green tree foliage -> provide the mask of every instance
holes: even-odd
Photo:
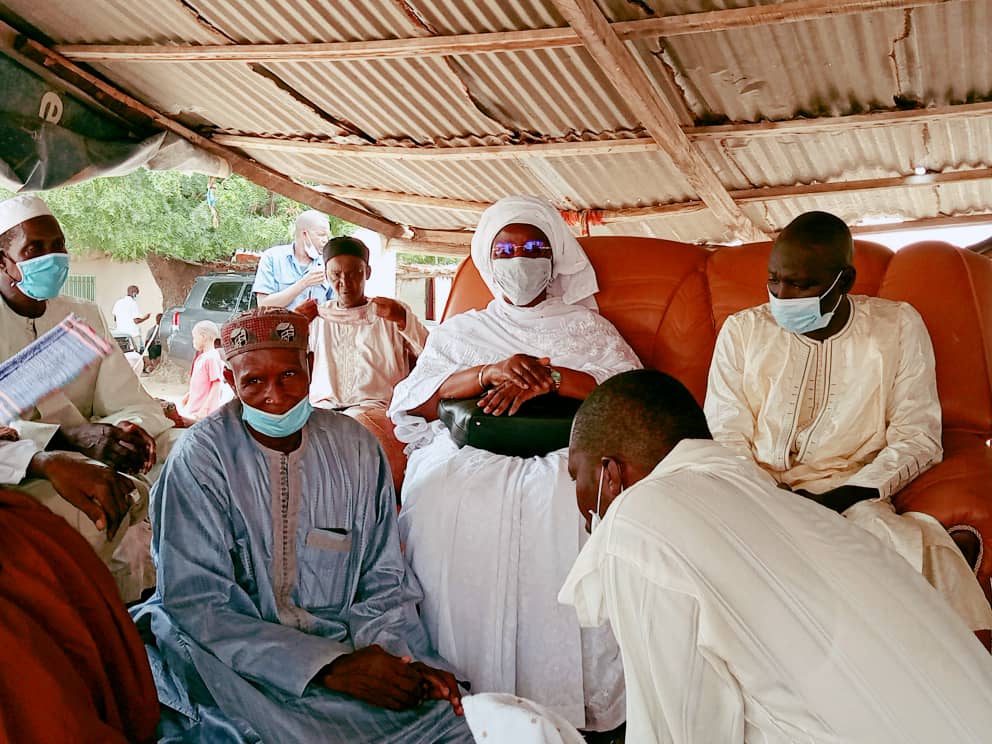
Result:
[[[306,206],[271,192],[239,176],[214,181],[216,220],[207,199],[208,176],[140,169],[126,176],[95,179],[41,194],[61,223],[71,252],[102,251],[121,261],[140,259],[151,253],[191,261],[229,258],[238,249],[259,251],[291,240],[293,220]],[[349,223],[331,216],[331,235],[349,234],[355,228]]]
[[[449,266],[456,265],[461,262],[462,258],[443,256],[426,255],[407,253],[397,253],[397,264],[404,264],[430,265]]]

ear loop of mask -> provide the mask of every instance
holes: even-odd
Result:
[[[589,509],[590,518],[590,535],[597,528],[601,521],[601,517],[600,513],[601,507],[601,500],[602,490],[605,473],[605,465],[601,465],[601,471],[597,493],[597,501],[595,513]]]

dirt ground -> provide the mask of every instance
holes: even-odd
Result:
[[[146,391],[153,397],[167,400],[177,404],[188,390],[188,370],[166,363],[150,374],[143,374],[139,378]]]

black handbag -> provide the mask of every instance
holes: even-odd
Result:
[[[557,449],[568,446],[572,420],[582,401],[553,394],[546,394],[525,402],[516,414],[495,416],[484,412],[478,405],[479,398],[457,399],[444,399],[438,405],[438,417],[449,431],[453,440],[459,448],[469,445],[498,454],[523,457],[542,456]]]

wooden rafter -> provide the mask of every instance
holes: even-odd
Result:
[[[585,155],[598,155],[620,152],[626,153],[658,150],[658,144],[651,138],[638,138],[485,146],[429,147],[412,147],[369,145],[353,145],[242,135],[216,134],[211,138],[219,144],[251,150],[263,150],[296,153],[305,153],[390,160],[461,159],[475,160],[514,159],[525,157],[561,157]]]
[[[975,168],[961,171],[871,179],[732,190],[727,193],[738,204],[749,204],[769,202],[792,198],[851,192],[906,188],[934,187],[938,185],[992,179],[992,168]],[[489,206],[488,202],[383,190],[336,186],[322,186],[321,189],[340,198],[362,201],[398,204],[412,207],[480,213]],[[698,211],[706,207],[699,199],[680,202],[635,207],[585,210],[591,215],[594,224],[607,224],[629,222]],[[582,215],[583,211],[577,210],[573,214],[577,222]],[[433,235],[432,242],[440,239]],[[448,231],[437,231],[443,235]]]
[[[942,106],[938,107],[877,112],[833,117],[801,118],[789,120],[688,127],[684,131],[694,142],[742,137],[752,137],[847,131],[871,128],[985,118],[992,115],[992,101]]]
[[[908,220],[903,222],[869,225],[851,226],[851,232],[856,235],[867,235],[890,232],[942,228],[959,227],[969,225],[989,225],[992,235],[992,212],[983,214],[946,215]]]
[[[343,199],[398,204],[411,207],[480,213],[490,206],[491,202],[477,201],[448,197],[441,197],[403,192],[399,192],[343,186],[321,186],[321,190]],[[702,210],[706,206],[700,201],[686,201],[669,204],[610,209],[595,209],[596,221],[605,224],[634,221],[668,214],[683,213]],[[574,211],[577,222],[583,211]]]
[[[442,231],[417,229],[413,237],[390,240],[389,247],[399,251],[451,257],[463,257],[469,254],[471,233],[464,231]],[[896,232],[958,227],[969,225],[987,225],[992,236],[992,213],[979,214],[943,215],[890,223],[852,226],[851,230],[854,235],[869,237],[876,234]],[[990,251],[979,251],[985,253]]]
[[[992,179],[992,168],[977,168],[950,172],[871,179],[757,188],[731,191],[731,195],[738,203],[750,203],[807,196],[910,187],[932,187],[937,185],[971,181]]]
[[[460,55],[580,46],[582,42],[573,29],[568,27],[363,41],[319,43],[200,45],[61,45],[56,50],[70,59],[94,61],[197,62],[240,61],[263,62],[338,61]],[[883,10],[902,9],[938,4],[951,0],[787,0],[783,3],[716,10],[609,24],[615,33],[623,42],[639,38],[668,37],[788,22],[796,22],[825,17]]]
[[[536,157],[568,157],[656,151],[661,148],[653,138],[641,137],[561,142],[510,144],[486,146],[436,146],[414,147],[368,145],[351,145],[320,141],[309,141],[245,135],[216,134],[211,139],[219,144],[238,148],[296,153],[318,153],[348,157],[393,160],[452,159],[488,160]],[[992,115],[992,101],[922,109],[891,111],[837,117],[805,118],[783,121],[734,124],[682,128],[693,143],[733,138],[772,137],[783,135],[808,134],[984,118]]]
[[[677,110],[660,95],[629,49],[615,32],[594,0],[553,0],[555,6],[581,39],[585,47],[630,109],[718,220],[729,228],[734,235],[746,240],[760,240],[765,236],[731,198],[726,188],[712,168],[681,129]]]
[[[128,120],[149,122],[180,136],[206,151],[227,161],[234,172],[272,191],[354,223],[372,229],[389,237],[397,237],[407,232],[404,227],[360,209],[355,208],[264,166],[237,152],[214,142],[130,96],[104,80],[41,44],[16,32],[12,27],[0,22],[0,33],[9,40],[18,55],[43,66],[69,85],[82,90],[106,108]]]

